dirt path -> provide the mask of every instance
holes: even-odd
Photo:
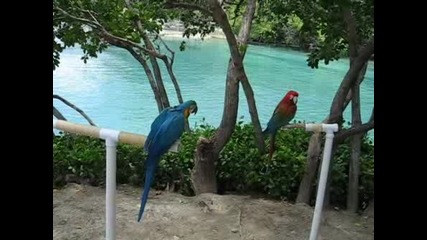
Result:
[[[305,240],[309,238],[313,209],[304,205],[293,205],[288,203],[234,195],[219,195],[207,194],[196,197],[187,197],[174,193],[162,192],[157,196],[154,190],[147,204],[144,217],[141,223],[136,222],[137,213],[139,208],[140,189],[123,185],[118,187],[117,194],[117,239],[178,240],[231,240],[235,239],[298,240]],[[105,189],[83,185],[69,184],[66,188],[59,190],[53,190],[53,239],[58,240],[72,239],[89,240],[104,239],[105,209]],[[319,240],[374,240],[374,232],[373,218],[351,215],[336,211],[327,211],[321,227]]]

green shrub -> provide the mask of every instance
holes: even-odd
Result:
[[[237,191],[243,193],[255,193],[266,194],[272,197],[286,199],[291,202],[296,198],[299,184],[302,178],[305,167],[308,144],[310,134],[302,129],[290,129],[278,131],[276,142],[276,151],[271,160],[268,159],[268,154],[261,155],[255,145],[252,126],[239,121],[231,138],[221,153],[217,168],[218,183],[223,191]],[[53,166],[54,184],[61,187],[67,174],[72,174],[82,179],[89,179],[91,183],[103,184],[105,180],[105,145],[103,140],[68,134],[62,134],[54,138],[53,145]],[[197,142],[200,136],[211,137],[215,129],[207,124],[197,126],[191,133],[184,133],[181,139],[182,147],[179,153],[168,153],[162,157],[155,178],[153,187],[160,189],[173,186],[174,190],[186,195],[193,195],[190,182],[190,172],[194,165],[194,153]],[[122,184],[126,183],[141,187],[144,180],[144,162],[146,155],[141,147],[119,144],[117,150],[117,183]],[[331,194],[330,199],[332,204],[336,205],[345,206],[348,182],[348,164],[350,157],[350,147],[348,142],[339,146],[332,162]],[[360,190],[361,204],[373,197],[374,179],[374,147],[371,141],[365,137],[362,144],[361,155],[361,165]],[[266,139],[266,147],[268,148],[270,139]]]

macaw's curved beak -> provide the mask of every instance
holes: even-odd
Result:
[[[191,109],[191,114],[192,112],[195,116],[198,110],[198,107],[196,106]]]
[[[297,104],[298,100],[298,97],[296,96],[294,96],[293,99],[294,104]]]

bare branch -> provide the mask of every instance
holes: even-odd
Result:
[[[170,62],[169,62],[167,58],[162,58],[163,61],[166,66],[168,72],[175,89],[179,103],[183,103],[183,100],[180,88],[177,80],[175,75],[173,71],[173,66],[175,54],[175,52],[171,49],[169,47],[157,33],[157,35],[158,39],[162,42],[166,49],[171,53]]]
[[[159,34],[157,34],[157,38],[161,41],[167,50],[171,53],[171,57],[168,58],[172,61],[171,62],[170,65],[173,66],[175,54],[175,53],[176,52],[169,48],[169,47],[164,41]]]
[[[347,31],[347,40],[349,44],[349,54],[350,58],[354,58],[357,57],[358,52],[359,40],[357,32],[357,25],[353,15],[349,8],[345,8],[343,11],[343,18],[346,25]]]
[[[374,109],[373,107],[370,119],[367,123],[354,127],[352,127],[348,129],[343,130],[337,133],[335,137],[335,144],[339,144],[341,143],[347,138],[354,135],[362,133],[365,133],[373,129],[374,127]]]
[[[62,114],[62,113],[53,106],[53,117],[54,115],[57,119],[62,120],[63,120],[67,121],[67,120]]]
[[[152,89],[158,106],[158,110],[159,112],[163,110],[163,106],[161,102],[161,97],[159,93],[158,87],[156,84],[155,80],[151,71],[146,61],[135,49],[130,46],[126,46],[125,49],[130,52],[133,57],[141,64],[148,78],[148,80]]]
[[[250,35],[250,31],[252,26],[253,17],[255,13],[256,7],[256,0],[248,0],[248,1],[245,13],[243,17],[242,24],[242,25],[239,32],[238,39],[240,43],[246,45]],[[244,1],[242,0],[241,0],[240,4]],[[244,51],[243,55],[244,57],[244,53],[247,51]]]
[[[374,127],[374,122],[373,120],[364,124],[344,130],[340,131],[334,138],[335,144],[339,144],[343,142],[347,138],[354,135],[367,132],[373,129]]]
[[[61,101],[70,107],[78,112],[88,121],[90,125],[95,126],[96,126],[94,122],[84,113],[84,111],[79,108],[62,97],[58,95],[54,94],[53,93],[53,98],[57,99]]]
[[[345,99],[350,89],[354,82],[358,81],[359,74],[362,69],[367,61],[368,61],[370,56],[374,53],[374,36],[360,51],[359,55],[355,58],[353,63],[350,67],[339,87],[339,89],[333,100],[330,111],[330,116],[327,122],[336,122],[340,116],[342,112],[345,103]]]
[[[265,149],[265,144],[261,126],[259,119],[258,112],[256,107],[256,103],[253,90],[247,77],[246,72],[240,79],[240,83],[241,83],[247,100],[249,111],[254,128],[255,138],[255,142],[260,152],[263,153]],[[241,27],[239,32],[238,39],[241,49],[239,49],[242,59],[244,59],[246,52],[249,36],[252,26],[253,17],[255,13],[256,9],[256,0],[248,0]]]
[[[242,63],[243,59],[240,53],[239,54],[239,49],[238,44],[236,38],[228,21],[227,15],[219,4],[217,0],[209,0],[212,10],[212,15],[215,21],[220,25],[229,44],[229,46],[231,57],[234,63],[234,66],[242,66]]]

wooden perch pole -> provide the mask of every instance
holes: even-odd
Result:
[[[102,128],[82,124],[74,123],[62,120],[58,120],[54,119],[53,122],[53,127],[57,129],[62,130],[66,132],[98,138],[101,138],[100,133]],[[119,131],[118,136],[118,142],[123,143],[129,144],[142,147],[145,143],[146,139],[146,136],[139,134],[126,132],[124,131]],[[180,148],[180,143],[178,140],[168,151],[174,152],[178,152]]]

